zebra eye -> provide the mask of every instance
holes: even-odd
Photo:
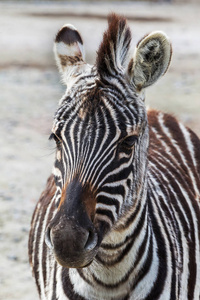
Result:
[[[121,144],[122,147],[127,148],[129,149],[133,147],[138,140],[138,136],[136,135],[131,135],[133,136],[129,136],[122,141]]]
[[[57,146],[60,146],[61,145],[61,141],[56,134],[52,133],[51,134],[49,138],[49,140],[53,140],[52,139],[56,142]]]

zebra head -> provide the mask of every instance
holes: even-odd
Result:
[[[144,37],[138,44],[131,58],[129,50],[132,35],[124,18],[112,14],[109,18],[109,25],[98,51],[95,66],[88,65],[84,60],[83,42],[79,32],[71,25],[65,25],[58,33],[55,40],[55,57],[64,82],[67,86],[66,92],[60,101],[58,109],[56,113],[51,136],[55,141],[57,146],[54,173],[57,190],[53,199],[56,205],[53,217],[47,228],[46,237],[46,243],[53,251],[56,259],[62,266],[78,268],[87,266],[93,261],[101,244],[105,242],[105,237],[120,229],[122,222],[130,212],[137,208],[146,191],[147,150],[148,146],[148,128],[146,111],[144,101],[144,89],[152,84],[165,73],[169,65],[171,57],[171,45],[165,34],[161,32],[154,32]]]

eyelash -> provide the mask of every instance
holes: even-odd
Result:
[[[138,140],[138,136],[137,135],[134,135],[130,136],[126,138],[121,142],[121,146],[128,149],[134,148],[133,147]]]
[[[49,135],[49,140],[53,140],[52,139],[56,142],[57,147],[59,147],[60,146],[62,142],[61,141],[58,137],[56,137],[58,136],[53,133],[51,133],[50,137]]]

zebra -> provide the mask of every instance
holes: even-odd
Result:
[[[33,214],[29,238],[29,258],[39,295],[41,300],[163,300],[200,300],[200,209],[199,204],[200,192],[200,141],[195,133],[181,123],[172,115],[146,108],[144,90],[165,74],[171,61],[172,49],[169,39],[165,33],[157,31],[148,34],[137,43],[133,56],[130,52],[131,32],[125,17],[111,13],[108,18],[108,26],[98,50],[95,65],[85,63],[83,43],[81,36],[75,27],[68,24],[64,25],[56,35],[54,49],[56,61],[63,81],[66,85],[66,91],[60,102],[55,115],[50,139],[55,140],[56,150],[54,167]]]

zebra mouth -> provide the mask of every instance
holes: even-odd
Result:
[[[63,267],[68,268],[84,268],[89,266],[93,261],[93,260],[97,253],[98,248],[95,248],[91,250],[81,251],[74,252],[73,254],[68,252],[66,253],[61,252],[63,251],[58,251],[55,249],[53,250],[56,261]]]
[[[85,268],[91,265],[96,254],[95,252],[95,255],[91,255],[91,253],[90,252],[90,256],[86,256],[82,254],[75,255],[69,259],[69,256],[66,260],[66,258],[62,258],[54,253],[56,261],[63,267],[66,268],[77,268],[75,269]]]

